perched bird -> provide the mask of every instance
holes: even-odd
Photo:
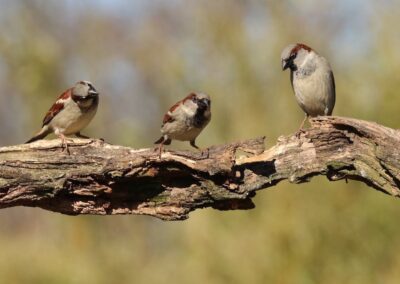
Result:
[[[206,94],[202,93],[196,93],[192,92],[186,97],[172,106],[164,116],[163,123],[161,129],[162,137],[154,143],[159,145],[159,155],[161,156],[163,145],[167,145],[171,144],[171,140],[190,141],[190,145],[197,149],[199,149],[195,142],[195,140],[200,133],[206,126],[209,122],[211,118],[211,113],[210,109],[211,105],[210,97]]]
[[[42,129],[26,143],[30,143],[43,138],[53,132],[62,140],[62,144],[68,152],[68,148],[65,136],[72,135],[83,138],[90,138],[80,134],[80,131],[87,126],[94,116],[97,110],[99,99],[99,94],[91,83],[87,81],[78,81],[75,86],[65,91],[52,106],[46,114],[43,120]]]
[[[298,133],[302,132],[305,121],[309,116],[313,117],[321,115],[331,115],[335,104],[335,83],[332,70],[328,61],[305,44],[298,43],[289,45],[282,51],[281,60],[283,70],[289,68],[291,82],[297,102],[306,114],[306,116],[300,126]]]

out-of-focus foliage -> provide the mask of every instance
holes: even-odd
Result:
[[[400,125],[400,79],[400,37],[397,28],[400,16],[400,1],[336,1],[332,0],[236,1],[229,0],[207,1],[160,0],[114,1],[33,1],[1,0],[0,8],[0,145],[23,143],[39,128],[42,116],[60,93],[78,80],[91,80],[102,94],[98,115],[84,133],[114,143],[137,147],[150,147],[158,135],[163,113],[169,106],[192,90],[201,90],[212,95],[213,120],[198,139],[198,144],[204,146],[264,135],[268,145],[274,144],[278,135],[286,135],[296,130],[303,116],[294,99],[287,73],[280,70],[280,53],[285,44],[304,41],[328,58],[335,72],[337,91],[335,114],[371,120],[396,128]],[[305,185],[280,184],[272,189],[260,192],[256,200],[257,209],[249,211],[221,212],[210,210],[196,211],[187,222],[166,223],[147,217],[129,216],[89,216],[69,217],[36,209],[17,208],[0,211],[0,283],[397,283],[400,278],[399,201],[354,182],[328,182],[322,178],[317,178]],[[171,147],[188,149],[187,145],[175,141]]]

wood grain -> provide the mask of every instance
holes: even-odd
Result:
[[[400,196],[400,132],[371,122],[340,117],[319,117],[311,120],[311,127],[299,136],[279,137],[276,145],[265,151],[263,137],[209,148],[209,156],[196,152],[182,152],[169,150],[163,153],[161,160],[154,149],[135,149],[105,143],[99,140],[74,139],[69,142],[70,155],[62,151],[60,140],[43,140],[30,144],[10,146],[0,148],[0,208],[19,206],[30,206],[71,215],[84,214],[140,214],[149,215],[165,220],[182,220],[188,218],[188,214],[195,209],[209,207],[221,210],[250,209],[255,207],[252,200],[257,190],[271,187],[284,180],[294,183],[308,182],[313,176],[324,175],[330,180],[351,179],[361,181],[378,190],[393,196]]]

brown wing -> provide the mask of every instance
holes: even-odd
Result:
[[[181,100],[174,104],[164,116],[163,121],[163,125],[166,123],[173,122],[174,120],[173,116],[172,118],[172,113],[176,110],[181,103],[186,103],[184,102],[190,99],[194,99],[192,98],[196,96],[196,94],[192,92],[182,100]]]
[[[42,127],[48,124],[64,107],[64,101],[65,101],[70,97],[71,89],[69,89],[62,93],[57,100],[52,106],[46,114],[43,120],[43,122]]]
[[[179,101],[173,105],[164,116],[163,119],[163,126],[166,122],[167,123],[174,121],[174,118],[171,116],[172,114],[177,108],[181,103],[183,101]]]
[[[330,73],[330,77],[332,82],[334,94],[336,91],[335,89],[336,89],[334,76],[332,70]]]
[[[333,94],[332,103],[331,101],[332,106],[331,109],[328,114],[331,115],[333,111],[334,106],[336,101],[336,89],[334,76],[332,70],[329,75],[330,77],[331,83],[332,81]]]
[[[163,118],[163,125],[170,122],[173,122],[174,120],[172,117],[172,116],[167,113],[166,113]]]

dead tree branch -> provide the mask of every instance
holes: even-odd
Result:
[[[293,136],[279,138],[276,145],[266,151],[264,147],[264,139],[260,138],[219,146],[214,146],[209,149],[209,157],[202,156],[199,152],[184,152],[170,151],[163,153],[161,160],[153,149],[141,149],[137,150],[126,147],[107,144],[100,141],[76,139],[69,145],[70,155],[61,151],[60,140],[43,140],[32,144],[11,146],[0,148],[0,208],[19,206],[39,207],[48,210],[72,215],[83,214],[142,214],[154,216],[166,220],[180,220],[188,218],[188,213],[198,208],[211,207],[222,210],[249,209],[254,207],[251,199],[257,190],[270,187],[285,179],[293,183],[307,182],[315,175],[325,175],[330,180],[351,179],[361,181],[376,189],[393,196],[400,195],[400,132],[371,122],[339,117],[322,117],[311,120],[311,128],[299,137]]]

